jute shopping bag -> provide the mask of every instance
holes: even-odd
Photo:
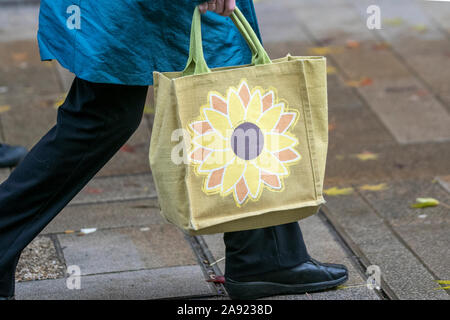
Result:
[[[299,220],[315,213],[324,200],[322,194],[328,139],[326,64],[325,57],[305,57],[289,56],[271,61],[248,22],[237,8],[230,17],[252,50],[252,63],[248,65],[209,69],[204,59],[201,38],[201,16],[196,7],[192,20],[190,52],[185,70],[181,72],[154,72],[155,117],[150,146],[150,163],[163,217],[191,235],[237,231],[278,225]]]

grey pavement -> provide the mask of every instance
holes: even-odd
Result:
[[[330,141],[325,183],[327,204],[321,212],[300,222],[310,255],[321,261],[345,264],[349,270],[349,282],[335,290],[274,298],[290,300],[310,300],[449,299],[449,292],[439,287],[437,280],[450,280],[450,92],[448,70],[450,66],[450,3],[413,0],[384,1],[330,0],[259,0],[255,5],[265,46],[270,56],[275,58],[287,55],[326,55],[328,60],[328,78]],[[228,299],[223,286],[205,281],[225,272],[223,234],[192,237],[185,235],[161,217],[148,160],[148,153],[153,115],[147,112],[138,130],[121,150],[24,251],[18,268],[17,299],[158,299],[163,298]],[[0,0],[0,138],[2,142],[32,146],[55,122],[57,108],[69,87],[73,76],[53,62],[40,63],[35,39],[38,9],[36,3],[3,5],[8,1]],[[380,6],[382,29],[370,30],[366,27],[367,7],[372,4]],[[381,291],[367,288],[369,266],[376,266],[380,269]],[[439,206],[421,209],[411,208],[417,197],[433,197],[440,201]],[[80,272],[80,289],[73,289],[74,274],[67,273],[67,268],[76,266]],[[353,188],[349,195],[332,195],[326,190],[333,188]],[[6,179],[11,169],[0,169],[0,181]],[[152,106],[152,89],[146,105]],[[81,233],[84,228],[91,228],[92,233]]]

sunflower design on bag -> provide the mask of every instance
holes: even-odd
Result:
[[[207,195],[220,194],[223,198],[232,194],[238,208],[249,200],[258,201],[264,189],[272,191],[283,191],[283,178],[289,175],[288,167],[302,158],[295,148],[299,140],[289,132],[295,125],[298,118],[298,111],[289,109],[286,101],[278,99],[275,89],[265,91],[257,86],[250,91],[246,81],[242,80],[238,88],[230,87],[225,98],[218,92],[209,92],[207,105],[200,107],[200,117],[189,125],[191,136],[191,150],[189,154],[190,163],[195,166],[195,173],[199,176],[204,176],[203,190]]]

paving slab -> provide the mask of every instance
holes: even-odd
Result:
[[[330,2],[318,1],[305,6],[298,6],[291,2],[287,7],[295,13],[315,40],[319,42],[323,39],[329,39],[327,46],[335,49],[330,51],[329,55],[345,73],[348,81],[360,80],[365,77],[371,80],[370,85],[359,87],[357,89],[360,95],[369,102],[370,106],[384,124],[400,143],[408,143],[434,141],[445,141],[450,139],[450,116],[444,106],[432,95],[426,95],[416,99],[411,99],[411,93],[398,91],[394,94],[385,91],[387,87],[415,87],[423,93],[428,90],[405,65],[399,60],[397,56],[388,50],[374,50],[373,48],[380,40],[365,26],[365,22],[347,1],[336,1]],[[358,41],[363,44],[356,50],[345,46],[348,40]],[[327,15],[327,23],[323,23],[323,19],[318,18],[327,12],[334,13]],[[417,115],[421,115],[419,122],[417,119]]]
[[[4,142],[16,145],[22,145],[30,148],[55,124],[57,111],[54,107],[54,103],[62,93],[52,63],[41,63],[38,54],[38,50],[35,41],[17,41],[13,42],[3,43],[0,47],[0,87],[4,88],[0,96],[0,103],[11,108],[1,114]]]
[[[81,289],[77,290],[76,289],[70,290],[67,288],[66,279],[48,280],[18,283],[16,287],[16,298],[19,300],[143,300],[167,298],[182,297],[190,297],[211,296],[216,294],[214,290],[205,280],[204,274],[199,266],[183,266],[179,267],[163,268],[156,269],[104,274],[81,277]]]
[[[326,187],[332,187],[340,183],[369,184],[374,184],[380,181],[384,182],[392,180],[415,179],[415,178],[428,179],[432,180],[434,176],[445,175],[450,171],[450,162],[446,160],[450,157],[450,142],[400,145],[384,144],[386,145],[366,145],[364,149],[362,144],[359,144],[354,147],[350,140],[346,144],[346,139],[342,137],[333,137],[335,133],[331,133],[330,144],[325,180]],[[376,159],[363,161],[356,156],[365,151],[375,154]],[[342,125],[352,125],[348,121]],[[352,130],[349,129],[341,129],[348,132]],[[355,141],[360,141],[356,137]]]
[[[79,266],[83,275],[135,270],[197,264],[197,260],[183,233],[174,226],[167,224],[149,225],[144,228],[121,228],[101,230],[82,236],[75,234],[62,234],[58,235],[67,265],[75,265]]]
[[[156,198],[156,192],[151,174],[136,174],[130,175],[104,177],[93,178],[86,186],[70,203],[71,205],[76,204],[87,204],[102,203],[111,201],[134,200],[138,200],[148,198]]]
[[[417,256],[422,262],[437,278],[442,279],[450,278],[450,237],[448,233],[450,225],[450,206],[446,205],[450,202],[450,194],[443,190],[439,184],[429,180],[425,181],[421,180],[407,180],[390,184],[389,189],[377,192],[361,191],[364,197],[390,225],[395,230],[405,243]],[[417,197],[431,197],[439,200],[442,204],[434,207],[418,209],[411,207]]]
[[[429,17],[433,19],[437,26],[446,33],[447,37],[450,37],[450,11],[449,4],[443,1],[439,2],[440,1],[424,1],[422,5]]]
[[[8,6],[2,5],[0,12],[0,42],[35,39],[38,27],[39,6],[35,4],[33,5],[22,5]]]
[[[301,295],[274,297],[276,299],[293,299],[298,300],[307,299],[328,299],[332,300],[337,299],[367,299],[376,300],[380,297],[373,291],[363,285],[367,282],[355,265],[351,255],[343,247],[335,235],[325,223],[322,219],[315,215],[301,221],[300,224],[309,253],[311,256],[320,261],[334,263],[338,263],[346,265],[349,270],[349,280],[344,284],[346,288],[339,290],[335,290],[319,293],[312,293],[309,295]],[[216,260],[225,256],[225,248],[223,240],[223,234],[216,234],[214,235],[206,235],[202,236],[211,252]],[[221,261],[218,264],[223,274],[225,270],[225,261]],[[361,285],[365,287],[353,287]]]
[[[16,281],[25,281],[40,280],[61,278],[65,276],[66,267],[64,262],[58,254],[54,242],[50,237],[44,236],[38,236],[23,250],[16,269]]]
[[[43,234],[52,233],[63,233],[67,230],[79,230],[82,228],[90,228],[94,227],[99,229],[125,227],[140,227],[152,224],[160,224],[165,223],[165,219],[160,215],[160,211],[158,206],[157,199],[146,199],[135,201],[112,202],[88,205],[74,205],[66,207],[41,233]]]
[[[142,173],[143,174],[150,173],[149,157],[150,133],[147,122],[147,118],[143,117],[140,125],[137,130],[108,163],[100,171],[96,176],[105,176]]]
[[[375,31],[384,39],[391,44],[391,48],[399,55],[404,63],[423,81],[427,88],[433,92],[441,100],[450,112],[450,88],[446,84],[448,79],[442,70],[448,70],[450,67],[450,60],[447,54],[450,46],[450,39],[446,33],[427,12],[424,8],[426,1],[410,0],[391,1],[379,0],[375,2],[380,6],[384,21],[394,20],[395,19],[402,23],[391,25],[384,23],[382,29]],[[358,9],[362,19],[366,19],[367,15],[366,8],[374,2],[366,0],[367,1],[353,1],[354,6]],[[445,7],[441,5],[441,11],[449,13],[450,9],[449,5],[445,3]],[[430,3],[426,6],[430,7]]]
[[[379,266],[384,280],[399,299],[440,299],[447,300],[450,298],[448,294],[439,290],[434,290],[436,287],[435,279],[424,264],[405,246],[403,241],[396,235],[385,221],[373,211],[373,209],[357,194],[337,197],[327,197],[327,206],[330,210],[333,220],[337,222],[355,244],[359,247],[371,264]]]

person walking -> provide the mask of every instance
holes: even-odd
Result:
[[[113,1],[103,0],[80,2],[77,6],[70,0],[41,0],[38,40],[42,60],[55,59],[76,76],[65,101],[58,109],[57,123],[34,147],[0,187],[0,299],[14,299],[14,274],[21,252],[113,156],[135,131],[141,122],[148,88],[152,83],[152,71],[178,71],[183,69],[188,56],[190,28],[192,13],[197,5],[203,15],[202,26],[205,59],[211,68],[247,64],[251,62],[251,52],[229,17],[237,4],[261,40],[252,0],[213,0],[208,2],[191,0]],[[251,299],[278,294],[299,293],[328,289],[347,281],[347,269],[342,265],[320,263],[309,256],[298,223],[252,230],[224,233],[226,250],[225,287],[233,299]]]

